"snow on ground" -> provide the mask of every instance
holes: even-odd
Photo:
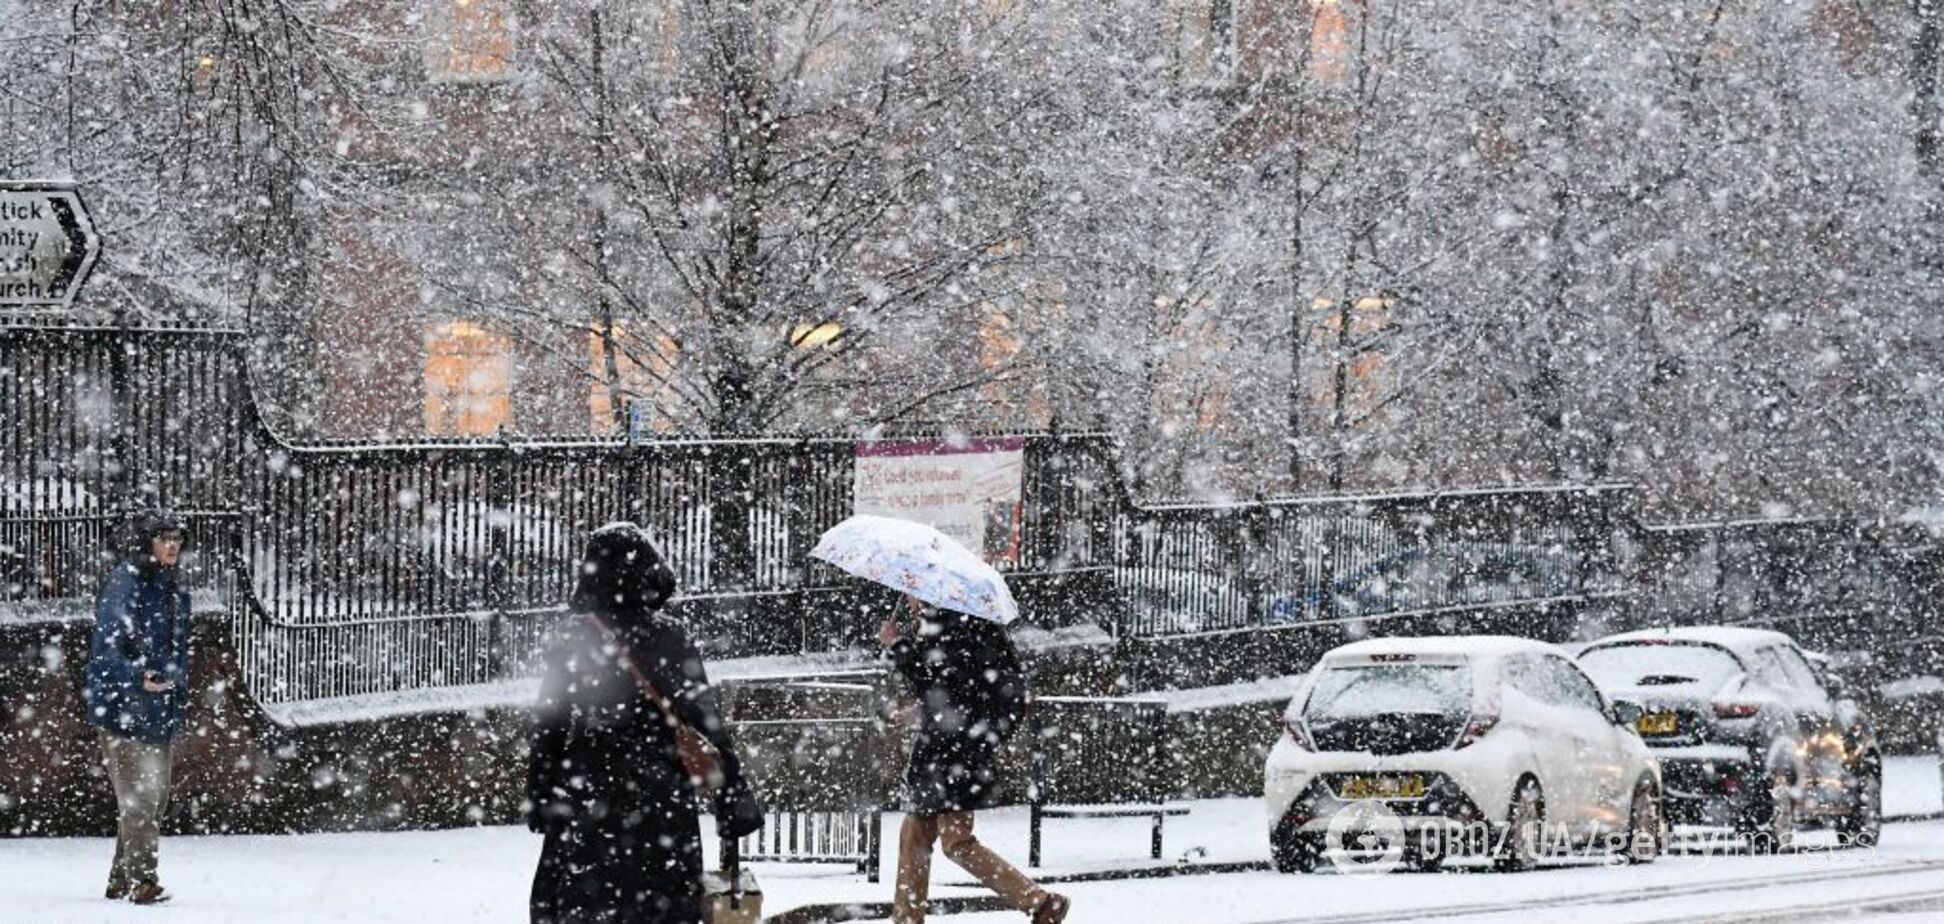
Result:
[[[1581,862],[1514,876],[1462,870],[1439,876],[1286,876],[1260,871],[1060,885],[1076,899],[1071,924],[1265,924],[1277,921],[1368,921],[1430,917],[1482,922],[1528,920],[1537,909],[1568,909],[1578,924],[1669,919],[1703,913],[1753,920],[1761,909],[1784,908],[1789,920],[1895,900],[1903,904],[1859,920],[1915,922],[1944,911],[1932,893],[1944,893],[1944,820],[1892,824],[1875,850],[1820,851],[1781,857],[1676,855],[1642,868],[1606,868]],[[519,827],[490,827],[430,832],[167,838],[163,845],[163,880],[178,897],[166,907],[140,908],[100,898],[113,843],[99,838],[0,840],[0,921],[23,924],[228,924],[353,922],[379,924],[458,920],[481,924],[517,924],[526,920],[525,899],[540,840]],[[1044,831],[1045,875],[1155,866],[1263,861],[1267,855],[1263,809],[1254,798],[1189,802],[1190,816],[1168,820],[1164,861],[1148,860],[1146,820],[1049,820]],[[836,865],[756,864],[770,914],[811,903],[888,901],[894,856],[887,849],[880,884]],[[1899,757],[1890,761],[1885,808],[1892,813],[1937,811],[1941,800],[1936,757]],[[978,815],[978,832],[993,849],[1022,864],[1026,853],[1026,812],[1011,807]],[[983,896],[960,870],[941,858],[934,864],[935,896]],[[1019,921],[1015,914],[952,915],[961,924]],[[894,838],[898,817],[886,816],[886,838]]]
[[[1577,924],[1647,920],[1660,916],[1891,896],[1944,888],[1944,821],[1891,825],[1880,848],[1764,858],[1672,856],[1646,868],[1558,867],[1512,877],[1465,870],[1440,876],[1398,874],[1377,878],[1342,875],[1285,876],[1263,871],[1057,886],[1076,898],[1072,924],[1143,922],[1194,924],[1261,924],[1273,921],[1345,921],[1461,915],[1467,922],[1528,920],[1536,902],[1550,909],[1571,901]],[[200,924],[466,921],[482,924],[514,924],[525,920],[524,900],[539,840],[519,828],[498,827],[441,832],[167,839],[163,873],[178,898],[166,907],[139,908],[98,898],[111,845],[101,838],[0,843],[0,919],[30,924],[189,922]],[[1054,872],[1095,864],[1125,865],[1144,854],[1145,826],[1139,821],[1069,821],[1052,829],[1047,845]],[[813,902],[886,900],[890,890],[837,867],[758,865],[770,913]],[[1209,847],[1209,860],[1261,853],[1252,799],[1198,803],[1170,848]],[[1015,809],[981,820],[991,844],[1017,860],[1023,852],[1023,820]],[[941,861],[937,895],[977,895],[974,889],[943,884],[963,881],[963,874]],[[1019,921],[1018,915],[993,913],[951,917],[965,924]]]
[[[1398,873],[1385,876],[1326,874],[1299,876],[1260,872],[1060,886],[1075,902],[1068,924],[1170,924],[1269,924],[1275,922],[1461,921],[1465,924],[1518,924],[1535,920],[1571,920],[1576,924],[1610,924],[1689,919],[1760,920],[1763,912],[1780,911],[1785,921],[1910,893],[1933,895],[1944,889],[1944,821],[1893,825],[1876,851],[1853,850],[1772,857],[1669,856],[1647,867],[1551,866],[1529,873],[1508,875],[1469,870],[1436,875]],[[954,924],[1018,924],[1018,914],[992,912],[952,917]],[[1912,924],[1925,918],[1912,916],[1900,924]]]
[[[1937,755],[1893,756],[1886,758],[1884,770],[1884,811],[1889,815],[1933,813],[1944,811],[1944,770]]]

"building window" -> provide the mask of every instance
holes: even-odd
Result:
[[[1171,0],[1166,8],[1171,42],[1170,50],[1178,78],[1187,82],[1226,82],[1232,75],[1235,58],[1235,0]]]
[[[1350,54],[1348,24],[1340,0],[1312,0],[1311,7],[1313,15],[1310,40],[1311,72],[1319,78],[1332,81],[1342,80],[1347,70]]]
[[[509,0],[435,0],[433,15],[428,17],[427,68],[432,79],[441,82],[494,82],[510,79],[513,48],[513,18]]]
[[[678,351],[675,341],[666,335],[656,335],[651,346],[630,338],[626,328],[618,324],[613,329],[615,376],[619,384],[624,412],[632,406],[643,415],[639,428],[640,433],[666,433],[674,429],[674,420],[666,411],[665,395]],[[589,333],[590,369],[592,380],[589,396],[589,410],[593,433],[624,435],[626,431],[616,434],[613,399],[610,389],[606,352],[600,331],[592,328]]]
[[[433,435],[494,436],[511,423],[510,384],[512,366],[510,338],[467,321],[454,321],[436,326],[427,334],[424,380],[425,397],[424,418],[426,431]]]
[[[1318,405],[1327,407],[1336,405],[1336,370],[1340,363],[1344,373],[1343,405],[1352,420],[1362,420],[1376,413],[1391,386],[1388,357],[1383,350],[1383,337],[1393,326],[1391,313],[1395,303],[1391,298],[1367,296],[1346,302],[1317,298],[1313,303],[1320,317],[1310,336],[1317,355],[1327,358],[1314,369],[1313,401]],[[1341,335],[1345,318],[1349,321],[1348,337]]]
[[[679,71],[684,33],[684,24],[678,0],[658,0],[641,5],[649,51],[664,73],[672,75]]]

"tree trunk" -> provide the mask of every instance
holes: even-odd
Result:
[[[1912,105],[1915,153],[1924,172],[1934,183],[1944,180],[1944,165],[1940,163],[1938,94],[1940,78],[1940,59],[1944,57],[1944,0],[1913,0],[1917,28],[1912,50]]]
[[[1337,315],[1338,328],[1333,354],[1332,436],[1333,440],[1330,487],[1333,492],[1340,492],[1345,486],[1348,450],[1348,371],[1352,346],[1351,330],[1354,317],[1354,299],[1346,295],[1339,301]]]
[[[761,298],[764,276],[761,251],[765,202],[770,185],[769,160],[775,129],[768,79],[760,53],[759,14],[740,2],[731,6],[721,27],[729,32],[718,39],[723,92],[721,141],[728,170],[729,215],[724,229],[722,274],[717,309],[718,343],[724,347],[711,360],[712,393],[716,403],[711,428],[715,435],[748,436],[760,428],[754,368],[747,349],[763,320]],[[753,587],[756,577],[751,532],[754,460],[741,451],[712,461],[711,499],[715,588],[726,591]]]
[[[1293,205],[1290,238],[1289,376],[1287,386],[1286,430],[1287,474],[1291,492],[1300,492],[1303,486],[1303,466],[1301,442],[1303,409],[1305,394],[1302,378],[1302,357],[1308,330],[1307,317],[1310,306],[1304,296],[1302,274],[1305,255],[1303,236],[1304,191],[1302,187],[1305,159],[1299,132],[1296,137],[1293,166],[1290,177]],[[1302,116],[1299,100],[1295,124],[1300,127]]]
[[[602,370],[609,401],[610,426],[616,435],[628,435],[628,412],[625,406],[617,352],[615,321],[610,293],[612,283],[608,258],[609,236],[609,218],[605,205],[596,205],[592,240],[592,255],[596,271],[598,333],[600,338]],[[591,75],[596,96],[595,154],[598,174],[607,186],[609,164],[614,153],[609,115],[609,94],[604,63],[604,33],[599,9],[589,12],[592,49]],[[596,195],[606,195],[605,188]]]

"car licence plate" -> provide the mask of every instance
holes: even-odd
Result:
[[[1400,775],[1359,775],[1347,777],[1340,781],[1337,788],[1339,797],[1349,800],[1403,798],[1422,798],[1426,789],[1424,778],[1417,774]]]
[[[1641,715],[1636,722],[1637,732],[1643,736],[1663,736],[1676,734],[1678,730],[1678,724],[1676,714],[1669,712],[1661,712]]]

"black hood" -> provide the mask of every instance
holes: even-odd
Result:
[[[591,534],[580,568],[571,603],[572,610],[613,616],[625,624],[627,615],[660,610],[676,592],[676,578],[660,549],[645,529],[631,522],[609,524]]]
[[[134,514],[117,529],[114,543],[116,554],[144,569],[151,569],[157,566],[152,554],[152,542],[158,536],[167,532],[182,533],[186,548],[189,536],[180,518],[167,510],[151,509]]]

